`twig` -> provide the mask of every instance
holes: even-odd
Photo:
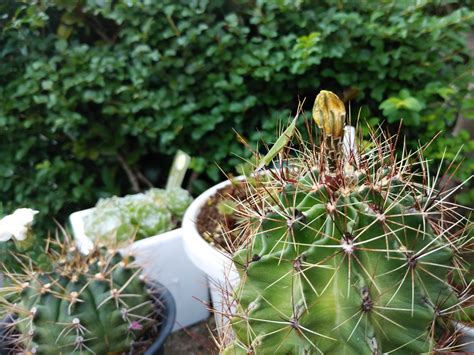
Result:
[[[151,188],[153,187],[153,185],[140,171],[136,170],[135,169],[135,174],[139,181],[140,181],[148,187]]]
[[[191,191],[191,188],[193,183],[199,176],[199,174],[194,171],[192,171],[188,181],[186,189],[189,191]]]
[[[125,160],[123,156],[119,153],[116,154],[117,159],[126,173],[129,180],[132,186],[133,191],[138,193],[140,190],[139,184],[137,178],[134,174],[132,170]]]
[[[94,17],[92,16],[86,16],[86,20],[96,33],[98,34],[100,38],[106,42],[110,43],[114,43],[115,41],[116,36],[112,37],[109,37],[103,28],[102,24]]]
[[[172,29],[176,36],[179,37],[181,36],[181,34],[174,21],[171,16],[167,15],[166,14],[166,18]]]

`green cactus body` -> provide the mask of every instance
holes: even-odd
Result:
[[[155,306],[149,290],[138,275],[140,270],[129,265],[117,254],[113,255],[106,252],[97,250],[87,257],[80,255],[74,248],[57,258],[53,272],[38,273],[28,272],[27,277],[16,279],[18,292],[16,301],[7,306],[16,316],[15,324],[19,335],[17,341],[17,350],[40,354],[97,354],[118,353],[129,351],[134,341],[156,324]]]
[[[243,229],[251,230],[248,243],[235,253],[233,259],[240,276],[240,282],[234,291],[230,302],[235,302],[235,311],[230,318],[235,340],[223,351],[228,354],[383,354],[417,354],[434,352],[438,338],[444,337],[450,325],[449,316],[458,306],[458,298],[447,282],[447,274],[458,268],[454,262],[460,247],[454,238],[462,235],[453,223],[446,220],[436,191],[410,180],[407,161],[396,162],[393,157],[382,159],[373,151],[363,158],[358,169],[346,164],[345,171],[321,171],[307,162],[320,160],[307,158],[312,152],[288,159],[288,168],[273,172],[270,179],[255,188],[254,200],[266,201],[264,208],[247,205],[242,208],[247,214]]]

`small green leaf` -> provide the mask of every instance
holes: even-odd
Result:
[[[296,122],[298,118],[298,114],[277,140],[269,151],[261,160],[256,170],[259,170],[270,163],[277,154],[286,146],[293,136],[296,128]]]

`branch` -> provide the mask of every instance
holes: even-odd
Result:
[[[125,160],[123,156],[119,153],[117,153],[116,156],[117,159],[126,173],[129,180],[132,186],[132,191],[136,192],[136,193],[140,192],[140,187],[137,178],[134,174],[132,170]]]
[[[151,188],[153,187],[153,185],[140,171],[136,170],[135,169],[135,174],[139,181],[140,181],[148,187]]]
[[[191,186],[195,180],[199,177],[198,173],[197,173],[194,171],[192,171],[190,176],[188,182],[186,189],[189,191],[191,191]]]

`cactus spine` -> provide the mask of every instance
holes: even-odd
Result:
[[[296,153],[288,146],[284,168],[271,171],[258,185],[249,185],[254,195],[239,206],[242,216],[242,228],[250,231],[248,242],[232,256],[240,276],[240,282],[229,300],[235,309],[230,315],[233,341],[224,345],[225,354],[383,354],[416,354],[433,352],[437,349],[452,342],[450,317],[462,307],[463,301],[447,282],[448,274],[455,272],[463,276],[461,253],[464,247],[472,242],[467,219],[458,213],[455,206],[444,200],[450,193],[432,188],[439,177],[429,178],[426,162],[421,159],[416,166],[411,161],[414,155],[406,154],[397,160],[394,150],[394,139],[373,134],[371,146],[356,160],[343,159],[341,153],[326,154],[325,147],[327,137],[340,139],[343,125],[336,119],[344,115],[320,114],[330,112],[334,96],[324,92],[315,105],[323,103],[326,107],[315,107],[316,122],[324,130],[320,148],[301,142],[295,145],[303,148]],[[332,105],[341,112],[342,101]]]
[[[7,287],[9,301],[3,300],[2,305],[13,315],[14,320],[9,329],[10,346],[14,353],[41,354],[98,354],[129,352],[144,333],[157,327],[154,298],[139,275],[140,269],[135,268],[130,260],[124,259],[118,254],[100,249],[93,250],[87,257],[80,254],[72,244],[66,243],[60,247],[60,252],[51,252],[54,266],[52,271],[46,272],[25,269],[23,274],[13,274],[7,275],[11,282]]]

